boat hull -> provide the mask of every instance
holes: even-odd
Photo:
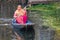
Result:
[[[13,19],[12,22],[12,26],[16,28],[22,28],[27,26],[31,26],[35,24],[29,21],[29,20],[24,24],[19,24],[15,22],[17,21]]]

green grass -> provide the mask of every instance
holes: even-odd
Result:
[[[60,7],[60,3],[54,2],[56,3],[45,4],[41,4],[33,6],[30,8],[28,9],[31,10],[38,10],[42,11],[49,10],[54,10]]]
[[[56,2],[57,3],[45,4],[41,4],[33,6],[29,8],[26,9],[31,10],[36,10],[40,11],[40,14],[42,14],[43,21],[44,21],[43,25],[49,25],[53,28],[58,29],[60,29],[60,3]]]

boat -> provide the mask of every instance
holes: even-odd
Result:
[[[25,26],[33,26],[35,24],[30,21],[28,19],[27,22],[24,24],[20,24],[16,23],[16,20],[14,18],[12,21],[12,25],[13,27],[22,28]]]

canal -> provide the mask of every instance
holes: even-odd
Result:
[[[12,24],[12,19],[0,18],[0,40],[17,40],[15,35],[14,34],[13,28],[11,22]],[[34,40],[34,34],[35,36],[34,30],[32,26],[27,26],[27,27],[22,29],[21,32],[22,30],[22,34],[24,38],[24,40]]]

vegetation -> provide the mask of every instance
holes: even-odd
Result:
[[[41,12],[39,13],[43,15],[40,17],[42,17],[44,22],[43,25],[49,25],[53,28],[58,29],[60,29],[60,3],[58,2],[54,2],[56,3],[45,4],[41,4],[35,5],[29,8],[26,9],[33,10],[37,10]]]

